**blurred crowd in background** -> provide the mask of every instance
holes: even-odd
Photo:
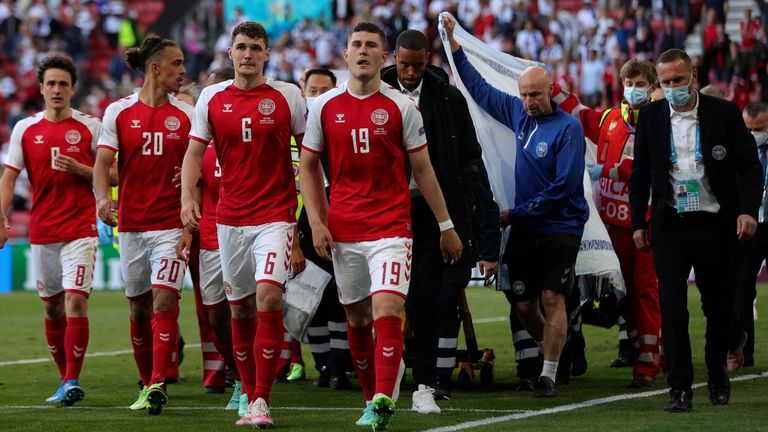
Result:
[[[327,13],[315,19],[291,19],[289,7],[284,24],[270,35],[271,54],[267,74],[273,78],[296,83],[305,69],[317,66],[343,68],[343,49],[350,26],[360,20],[376,21],[386,30],[391,50],[398,34],[405,29],[417,29],[427,34],[432,44],[431,63],[448,68],[438,35],[437,16],[442,11],[451,11],[465,29],[502,52],[543,62],[562,87],[577,94],[588,107],[615,106],[623,93],[617,71],[627,58],[653,59],[668,48],[687,49],[695,60],[700,88],[710,84],[723,90],[727,98],[743,108],[751,101],[768,101],[768,4],[742,0],[749,5],[735,19],[728,1],[712,0],[335,0],[328,3]],[[138,45],[147,32],[154,31],[178,41],[185,52],[188,81],[204,84],[209,71],[229,63],[227,52],[232,26],[250,19],[242,9],[223,0],[187,1],[170,28],[153,28],[166,9],[179,6],[179,2],[155,0],[0,0],[0,155],[5,153],[12,126],[19,120],[43,108],[35,70],[40,60],[53,51],[67,52],[81,68],[73,107],[100,118],[109,103],[131,93],[141,82],[141,76],[129,71],[122,56],[126,48]],[[16,208],[28,206],[23,186],[15,200]],[[728,20],[738,20],[738,28],[728,33]]]

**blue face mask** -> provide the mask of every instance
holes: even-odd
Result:
[[[665,97],[670,104],[674,106],[683,106],[687,104],[690,100],[692,96],[689,87],[692,81],[693,77],[691,79],[687,85],[673,88],[663,88]]]
[[[637,107],[643,104],[648,101],[648,88],[626,87],[624,89],[624,97],[631,107]]]

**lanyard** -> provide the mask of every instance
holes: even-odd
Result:
[[[695,160],[697,163],[701,161],[700,130],[699,125],[697,120],[696,130],[695,153]],[[671,146],[670,155],[670,160],[673,165],[677,165],[677,156],[675,148],[675,142],[673,133],[673,129],[674,128],[670,127],[670,142]]]

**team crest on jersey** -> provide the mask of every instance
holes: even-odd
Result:
[[[611,122],[609,126],[609,131],[612,131],[617,127],[618,123],[618,122],[614,120],[614,121]]]
[[[65,139],[68,144],[74,145],[80,142],[81,138],[81,134],[76,130],[68,130],[65,135]]]
[[[229,104],[224,104],[223,103],[224,107],[222,111],[223,112],[229,113],[233,112],[232,109],[232,105],[231,103]]]
[[[548,151],[548,146],[546,142],[539,142],[536,147],[536,155],[541,158],[545,157]]]
[[[35,138],[34,144],[43,144],[43,135],[36,135]]]
[[[335,123],[345,123],[345,114],[343,113],[337,113],[336,115],[336,119]]]
[[[141,127],[140,120],[136,119],[133,119],[130,127],[133,128],[139,128]]]
[[[177,117],[173,116],[170,116],[165,119],[164,124],[167,129],[171,131],[175,131],[179,129],[181,125],[180,121]]]
[[[275,111],[276,106],[274,100],[268,99],[263,99],[259,102],[258,107],[258,111],[265,116],[270,115]]]
[[[389,116],[386,110],[380,108],[373,111],[371,115],[371,121],[375,124],[381,126],[387,123]]]

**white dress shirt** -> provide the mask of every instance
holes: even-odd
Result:
[[[670,120],[674,142],[675,151],[677,155],[677,166],[680,170],[676,170],[670,161],[670,186],[673,192],[668,200],[668,205],[677,208],[677,181],[698,180],[700,185],[699,194],[700,212],[719,213],[720,206],[712,191],[703,163],[703,149],[699,150],[702,154],[700,163],[696,164],[696,152],[697,130],[699,126],[698,115],[699,97],[696,93],[697,100],[693,110],[685,112],[677,112],[670,104]]]

